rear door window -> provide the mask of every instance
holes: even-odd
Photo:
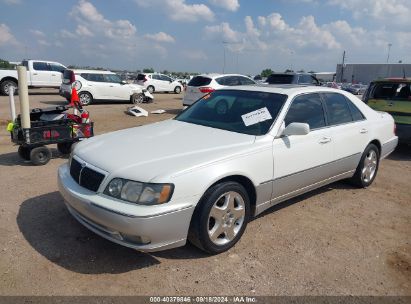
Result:
[[[294,122],[303,123],[307,123],[310,127],[310,129],[316,129],[321,128],[326,126],[326,123],[323,105],[319,94],[305,94],[296,97],[293,101],[284,120],[286,126]]]
[[[351,101],[346,98],[352,117],[354,121],[359,121],[365,119],[364,115],[362,113]]]
[[[51,63],[49,64],[52,71],[55,71],[63,73],[66,68],[64,66],[57,64]]]
[[[189,81],[188,86],[198,87],[202,86],[206,86],[210,84],[212,79],[207,77],[199,76],[195,76]]]
[[[104,76],[101,74],[97,74],[92,73],[88,74],[88,80],[94,82],[105,82]]]
[[[353,120],[347,99],[343,95],[336,93],[323,93],[322,95],[324,99],[326,105],[328,120],[329,125],[337,125],[352,122]]]
[[[255,83],[254,81],[246,77],[241,76],[237,76],[239,77],[239,82],[240,80],[241,85],[254,85]]]
[[[39,71],[49,71],[51,70],[49,65],[45,62],[33,62],[33,69]]]

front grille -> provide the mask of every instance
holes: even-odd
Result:
[[[88,167],[83,167],[76,159],[72,158],[70,170],[70,174],[75,181],[81,186],[89,190],[96,192],[104,178],[104,174],[97,172],[92,169]]]

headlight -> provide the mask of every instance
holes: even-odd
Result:
[[[134,181],[117,178],[113,178],[107,186],[104,192],[104,194],[123,200],[128,201],[134,203],[145,205],[153,205],[165,203],[169,201],[173,193],[174,188],[174,184],[164,184],[142,183]]]

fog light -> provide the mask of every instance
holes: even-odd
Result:
[[[122,234],[124,241],[138,245],[143,245],[150,244],[151,242],[151,241],[148,237],[142,236],[130,235],[126,234]]]

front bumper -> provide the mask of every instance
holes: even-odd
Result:
[[[83,225],[97,234],[109,240],[124,246],[144,251],[156,251],[168,249],[185,245],[189,226],[194,207],[190,205],[172,210],[165,213],[140,216],[122,213],[105,207],[105,201],[113,201],[108,197],[88,190],[78,185],[70,175],[68,164],[63,164],[58,171],[58,184],[60,192],[65,200],[67,208],[73,216]],[[143,206],[147,209],[151,206]]]

